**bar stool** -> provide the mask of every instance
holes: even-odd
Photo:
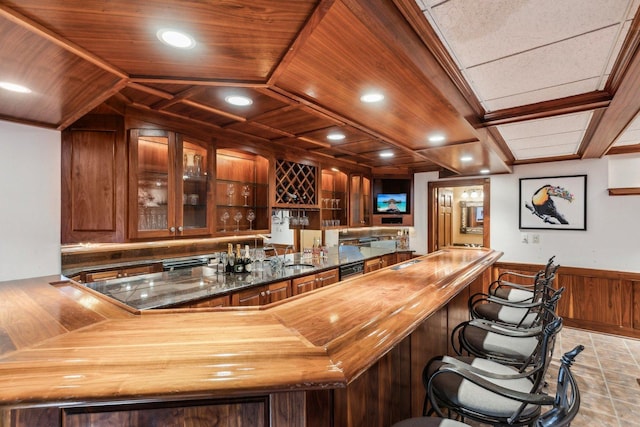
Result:
[[[470,427],[469,425],[461,422],[449,419],[436,417],[416,417],[414,418],[406,419],[392,425],[392,427]]]

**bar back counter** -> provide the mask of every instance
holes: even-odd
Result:
[[[154,425],[223,426],[384,426],[421,413],[424,394],[420,376],[424,364],[434,355],[447,353],[449,331],[468,316],[466,302],[471,292],[482,289],[490,279],[491,267],[503,253],[488,249],[450,248],[265,306],[209,309],[157,310],[136,312],[62,277],[46,277],[0,283],[0,426],[150,426]]]

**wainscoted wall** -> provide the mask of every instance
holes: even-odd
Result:
[[[558,314],[564,318],[565,325],[580,328],[607,333],[632,337],[640,339],[640,273],[634,273],[561,266],[557,272],[555,287],[566,287],[558,307]],[[514,271],[529,274],[535,273],[544,266],[540,265],[501,262],[494,265],[493,272],[494,280],[502,271]]]

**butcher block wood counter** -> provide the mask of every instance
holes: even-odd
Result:
[[[450,248],[266,306],[254,307],[136,312],[60,277],[45,277],[0,283],[0,425],[148,425],[152,418],[175,420],[167,425],[225,425],[224,418],[235,420],[233,425],[313,426],[330,425],[385,425],[421,411],[420,370],[430,355],[446,352],[448,331],[464,318],[470,285],[481,286],[490,276],[490,267],[503,254],[489,249]]]

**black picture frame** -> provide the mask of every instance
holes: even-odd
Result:
[[[568,176],[559,176],[524,178],[519,179],[519,229],[545,229],[586,231],[587,227],[587,175],[572,175]]]

